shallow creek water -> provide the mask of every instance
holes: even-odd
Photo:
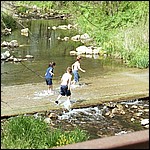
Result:
[[[76,59],[76,55],[70,55],[70,51],[74,50],[74,52],[77,47],[85,45],[82,43],[73,41],[70,39],[67,41],[62,40],[58,40],[59,36],[61,38],[68,37],[70,38],[80,33],[74,29],[66,30],[56,29],[58,30],[52,30],[52,26],[68,25],[67,21],[54,19],[55,20],[21,20],[21,21],[25,27],[29,28],[32,34],[29,34],[29,37],[26,37],[20,34],[20,29],[12,30],[12,34],[1,38],[1,41],[7,41],[9,42],[13,40],[17,40],[19,47],[9,49],[5,47],[1,47],[1,54],[9,50],[10,54],[15,57],[20,58],[25,58],[26,55],[32,55],[33,57],[21,62],[17,62],[9,61],[8,62],[4,61],[1,62],[1,85],[7,86],[12,85],[18,85],[32,83],[37,83],[46,81],[40,76],[44,77],[47,68],[50,61],[56,61],[56,66],[54,71],[55,75],[53,79],[56,81],[60,81],[61,76],[65,72],[67,67],[74,63]],[[81,78],[97,76],[103,76],[111,72],[115,72],[123,70],[127,68],[122,64],[122,61],[117,61],[109,58],[97,55],[83,55],[81,63],[81,67],[86,70],[86,73],[80,73]]]
[[[67,36],[72,37],[79,33],[75,32],[77,31],[48,30],[48,27],[56,26],[66,24],[68,23],[66,21],[58,20],[33,20],[31,21],[25,21],[24,26],[28,27],[32,33],[29,38],[20,35],[20,30],[17,30],[7,37],[2,37],[2,41],[7,40],[5,41],[17,40],[22,47],[17,48],[10,50],[12,55],[23,58],[27,55],[33,55],[34,58],[23,62],[24,65],[33,70],[33,71],[26,68],[20,63],[6,62],[1,62],[1,69],[2,73],[1,78],[1,85],[6,86],[12,85],[43,82],[44,80],[40,78],[33,72],[34,71],[39,74],[43,76],[47,68],[48,64],[52,60],[56,62],[55,74],[54,81],[60,81],[60,78],[65,71],[67,67],[71,65],[75,60],[76,56],[70,56],[70,50],[75,50],[75,48],[83,44],[78,42],[76,43],[72,41],[60,41],[56,39],[59,37],[63,37]],[[149,102],[148,98],[146,99],[132,100],[124,102],[113,103],[104,103],[103,105],[93,106],[86,108],[82,108],[67,110],[63,110],[44,112],[39,112],[35,114],[24,114],[27,115],[33,115],[36,117],[43,117],[47,120],[47,114],[51,114],[54,113],[57,118],[51,116],[50,123],[56,129],[59,125],[65,130],[70,130],[76,126],[87,131],[90,135],[90,139],[93,139],[108,136],[124,134],[130,132],[141,130],[149,128],[149,121],[144,125],[141,124],[142,120],[149,118]],[[82,58],[81,67],[86,70],[86,73],[81,73],[81,78],[103,76],[110,73],[125,70],[129,70],[121,63],[123,62],[101,57],[97,55],[96,57],[92,56],[86,56]],[[44,97],[48,96],[43,92],[41,93],[35,93],[35,99],[39,99],[44,96]],[[6,52],[6,49],[2,47],[2,52]],[[120,107],[116,107],[119,103]],[[64,107],[68,104],[64,105]]]

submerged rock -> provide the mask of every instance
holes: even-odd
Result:
[[[149,124],[149,119],[142,119],[141,121],[141,125],[145,125]]]

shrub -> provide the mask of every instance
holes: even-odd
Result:
[[[1,135],[2,147],[7,149],[11,148],[14,149],[28,149],[26,148],[33,149],[41,149],[48,148],[56,146],[64,145],[72,143],[74,143],[82,141],[87,140],[88,137],[85,132],[78,129],[76,129],[70,132],[71,131],[64,131],[60,128],[56,129],[49,127],[49,125],[42,120],[44,119],[36,119],[32,116],[17,116],[19,117],[15,117],[11,118],[4,123],[3,128]]]
[[[1,16],[1,21],[2,19],[1,24],[1,29],[5,28],[5,27],[13,29],[16,27],[16,22],[13,18],[13,17],[7,14],[2,13]]]

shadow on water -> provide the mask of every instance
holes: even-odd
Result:
[[[1,85],[13,85],[31,83],[36,83],[46,81],[39,76],[43,77],[50,61],[55,61],[56,63],[54,80],[59,80],[62,75],[66,70],[66,68],[72,64],[76,59],[76,55],[70,55],[70,51],[75,49],[79,46],[84,44],[79,42],[75,42],[70,40],[66,41],[58,40],[58,37],[64,38],[65,36],[70,37],[74,36],[78,34],[75,29],[65,30],[59,30],[61,29],[53,30],[51,28],[52,26],[67,25],[67,22],[64,20],[25,20],[27,21],[22,21],[24,26],[29,28],[32,34],[29,34],[29,37],[24,37],[26,36],[21,35],[21,29],[16,29],[12,34],[5,37],[2,37],[1,41],[6,41],[10,42],[12,40],[17,40],[20,46],[16,48],[10,50],[11,54],[17,57],[21,58],[25,58],[26,55],[31,55],[35,58],[26,60],[21,63],[7,62],[1,62],[1,70],[2,74],[1,79]],[[83,57],[82,62],[82,68],[86,69],[86,74],[82,74],[82,77],[103,76],[111,72],[119,71],[125,68],[120,60],[117,62],[108,58],[103,58],[99,56],[96,58],[93,56],[89,57]],[[4,52],[7,50],[3,47],[0,52]],[[32,71],[23,66],[25,65],[34,71]],[[39,74],[40,76],[36,75]],[[50,27],[50,29],[47,28]]]

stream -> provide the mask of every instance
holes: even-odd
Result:
[[[74,63],[76,59],[76,55],[70,55],[70,51],[75,50],[78,46],[84,45],[80,42],[76,42],[71,40],[66,41],[62,40],[58,40],[58,37],[62,38],[66,37],[70,38],[78,34],[75,29],[65,30],[58,29],[53,31],[52,27],[55,26],[65,25],[68,23],[64,20],[59,20],[55,19],[53,20],[22,20],[22,24],[26,27],[28,27],[32,34],[29,34],[29,37],[21,35],[21,29],[17,29],[13,31],[11,35],[1,37],[1,41],[7,41],[9,42],[13,40],[17,40],[17,41],[20,46],[15,48],[8,49],[7,47],[1,47],[1,54],[8,50],[9,50],[10,54],[18,58],[22,58],[24,59],[26,55],[30,55],[34,57],[21,62],[5,61],[1,61],[1,85],[5,86],[14,85],[18,85],[32,83],[37,83],[46,81],[40,76],[44,77],[47,68],[50,61],[55,61],[56,63],[54,80],[59,81],[62,75],[66,70],[67,67]],[[123,64],[121,60],[114,60],[109,58],[97,55],[86,55],[82,57],[81,67],[86,70],[86,73],[81,73],[81,78],[97,76],[103,76],[111,72],[115,72],[120,71],[127,69]],[[47,28],[50,27],[50,29]]]
[[[81,129],[86,131],[89,137],[89,140],[106,137],[112,136],[116,136],[129,133],[131,132],[149,129],[149,101],[148,97],[143,99],[138,99],[126,101],[118,102],[108,102],[101,105],[82,108],[71,109],[69,110],[64,109],[56,110],[51,110],[47,112],[39,112],[32,114],[25,114],[23,115],[27,116],[31,115],[35,117],[35,119],[39,118],[39,119],[43,118],[46,123],[47,123],[54,128],[58,128],[59,127],[63,129],[63,130],[70,131],[77,127]],[[0,121],[2,126],[3,122],[7,120],[9,118],[4,118]],[[61,103],[66,105],[66,102]]]
[[[31,55],[35,57],[21,63],[9,62],[1,61],[1,86],[21,85],[31,83],[35,83],[44,82],[45,80],[37,75],[38,74],[44,76],[46,70],[50,61],[55,61],[56,63],[55,73],[54,80],[59,81],[62,75],[66,70],[66,68],[72,64],[76,60],[76,56],[69,53],[71,50],[75,50],[79,46],[83,45],[82,43],[69,40],[70,41],[64,41],[58,40],[58,37],[63,37],[67,36],[72,37],[79,33],[75,30],[57,30],[47,29],[49,27],[67,24],[67,20],[22,20],[23,25],[29,28],[32,33],[29,37],[22,36],[20,33],[20,29],[16,29],[12,34],[5,37],[1,37],[1,41],[10,41],[16,39],[21,46],[13,49],[10,49],[11,55],[14,55],[20,58],[25,58],[26,55]],[[127,100],[123,102],[113,103],[104,103],[103,105],[93,106],[86,108],[75,109],[67,110],[52,111],[33,114],[35,117],[44,117],[46,121],[50,121],[51,125],[55,128],[61,126],[65,130],[71,129],[77,126],[82,129],[87,131],[90,135],[90,139],[102,138],[108,136],[119,135],[134,131],[143,130],[149,127],[149,99],[147,98],[145,99]],[[119,60],[114,60],[106,57],[106,58],[99,56],[95,57],[91,55],[92,56],[85,56],[82,58],[81,67],[86,70],[86,73],[81,73],[81,78],[92,77],[102,77],[113,72],[120,72],[129,69],[121,63],[123,62]],[[49,120],[47,114],[55,114],[57,117],[51,117]],[[8,48],[2,48],[1,53],[5,52]],[[29,69],[23,66],[26,65]],[[142,123],[145,121],[147,123]]]

